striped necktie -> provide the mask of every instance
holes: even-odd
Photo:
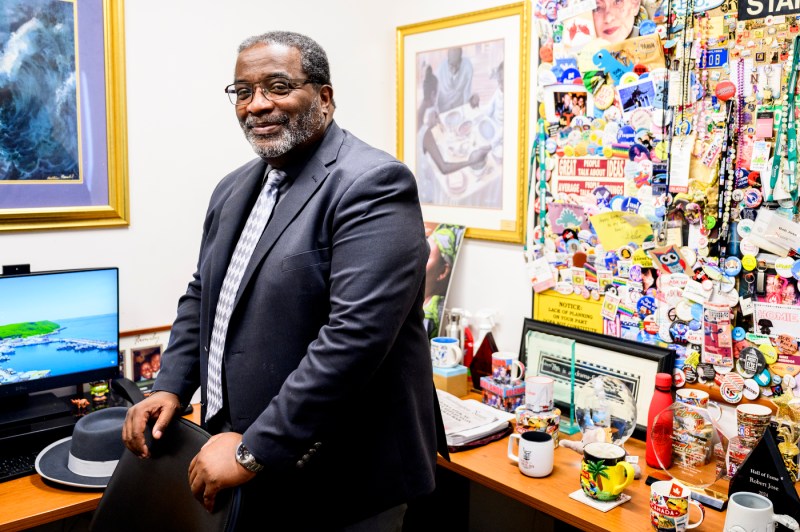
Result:
[[[228,327],[235,299],[246,267],[270,217],[277,200],[279,186],[286,176],[285,172],[273,168],[268,174],[266,182],[249,216],[235,248],[223,282],[217,305],[209,352],[206,421],[212,418],[222,407],[222,363]]]

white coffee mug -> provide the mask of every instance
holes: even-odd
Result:
[[[774,514],[773,504],[769,499],[759,494],[748,492],[737,492],[730,496],[723,532],[774,532],[776,522],[794,531],[800,530],[798,522],[788,515],[778,515]]]
[[[461,363],[463,357],[463,353],[458,344],[458,339],[450,337],[436,337],[431,340],[431,357],[433,366],[443,368],[454,367]]]
[[[554,455],[554,448],[552,436],[545,432],[530,431],[520,434],[515,432],[509,437],[508,448],[508,458],[517,463],[520,471],[526,476],[540,478],[548,475],[553,471]],[[518,454],[514,453],[515,441],[518,442]]]
[[[517,353],[505,352],[497,352],[492,354],[492,377],[495,382],[501,384],[508,384],[519,381],[523,378],[525,370],[525,366],[519,361]]]

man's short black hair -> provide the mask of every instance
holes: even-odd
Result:
[[[331,85],[330,70],[327,56],[324,50],[316,41],[302,34],[284,31],[273,31],[245,39],[238,48],[239,53],[259,43],[268,44],[278,44],[295,48],[300,52],[302,67],[309,80],[316,84],[323,85]]]

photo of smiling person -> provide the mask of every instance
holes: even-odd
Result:
[[[596,8],[593,12],[595,31],[598,38],[603,39],[611,43],[618,43],[630,38],[639,36],[638,29],[641,22],[649,18],[647,11],[642,5],[641,0],[597,0]]]

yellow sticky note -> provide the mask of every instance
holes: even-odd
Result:
[[[648,219],[636,213],[612,211],[590,216],[591,222],[603,247],[607,250],[617,249],[630,243],[641,246],[647,236],[652,236],[652,227]]]

